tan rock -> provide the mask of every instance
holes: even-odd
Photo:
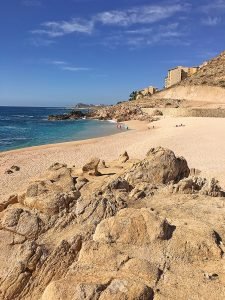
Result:
[[[1,212],[9,206],[14,204],[18,203],[18,195],[10,195],[7,200],[6,200],[2,202],[0,202],[0,212]]]
[[[184,158],[176,157],[174,153],[170,150],[160,147],[157,148],[152,148],[147,154],[146,158],[142,161],[134,165],[125,177],[125,179],[132,184],[135,185],[140,182],[147,182],[153,184],[166,184],[170,182],[177,182],[184,178],[189,176],[190,171],[187,164],[186,160]]]
[[[59,186],[59,183],[55,184],[50,181],[38,181],[31,184],[28,188],[26,192],[25,196],[22,201],[24,205],[32,209],[34,208],[40,211],[49,215],[56,214],[65,209],[68,209],[69,204],[77,200],[80,196],[80,192],[76,191],[64,192],[64,182],[62,187]]]
[[[98,171],[98,166],[100,162],[100,159],[98,158],[92,158],[88,163],[83,166],[82,171],[84,172],[88,172],[89,175],[98,176],[102,174]]]
[[[157,216],[149,209],[135,209],[127,208],[119,211],[115,217],[112,217],[102,221],[97,227],[95,233],[93,237],[94,241],[100,242],[111,243],[116,243],[136,245],[146,245],[158,239],[170,239],[173,229],[173,228],[167,221],[162,219]]]
[[[143,284],[138,283],[129,281],[130,280],[122,279],[114,279],[110,284],[101,294],[99,300],[106,300],[110,299],[115,300],[122,300],[124,299],[131,300],[135,299],[140,300],[153,300],[153,290]]]
[[[125,152],[120,155],[118,161],[120,163],[124,163],[128,161],[129,160],[129,156],[126,150]]]

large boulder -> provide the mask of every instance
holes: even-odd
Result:
[[[54,185],[60,187],[64,192],[68,192],[72,190],[74,187],[74,182],[73,178],[71,174],[72,172],[70,168],[68,168],[66,164],[65,164],[56,163],[52,165],[44,175],[44,179],[47,180],[51,181]]]
[[[125,300],[123,299],[132,300],[134,299],[139,300],[153,300],[153,290],[147,286],[143,284],[132,281],[128,279],[115,279],[110,282],[111,278],[102,280],[97,280],[94,275],[93,277],[90,277],[82,282],[78,282],[78,278],[69,277],[68,279],[55,281],[49,284],[44,293],[41,300],[56,300],[67,299],[80,300],[84,299],[89,300]],[[73,284],[70,284],[72,280]]]
[[[95,233],[93,237],[94,241],[108,243],[115,243],[135,245],[141,246],[149,244],[157,239],[166,240],[170,238],[173,231],[173,226],[168,223],[166,219],[163,219],[159,217],[149,209],[136,209],[128,208],[122,210],[118,212],[116,216],[107,219],[102,221],[97,227]]]
[[[156,148],[152,148],[147,154],[146,158],[132,167],[126,175],[125,178],[129,183],[135,186],[138,183],[143,182],[147,182],[153,184],[167,184],[170,182],[174,182],[174,183],[178,182],[182,179],[189,176],[190,171],[188,167],[187,163],[185,159],[181,157],[176,157],[174,153],[170,150],[160,147]]]
[[[64,188],[57,184],[54,184],[54,182],[48,181],[37,181],[30,184],[27,189],[26,193],[21,197],[19,198],[19,202],[31,209],[36,209],[39,211],[48,215],[52,215],[57,214],[61,211],[69,208],[69,205],[80,197],[80,192],[75,190],[68,192],[64,192]]]

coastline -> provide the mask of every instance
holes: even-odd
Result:
[[[55,143],[46,144],[34,146],[25,147],[21,148],[3,151],[0,151],[0,157],[9,154],[24,152],[43,149],[47,149],[56,147],[60,146],[64,147],[65,146],[75,144],[73,145],[86,144],[92,143],[96,140],[120,134],[127,132],[128,131],[121,131],[117,130],[119,131],[115,133],[110,133],[106,135],[96,137],[92,138],[78,140],[74,140]],[[148,122],[142,121],[130,120],[132,121],[125,121],[121,123],[124,124],[128,126],[130,131],[131,130],[142,130],[147,129],[148,126]],[[110,122],[111,121],[114,123],[114,120],[107,120]],[[116,120],[115,123],[116,125]]]
[[[131,158],[135,158],[142,159],[150,148],[160,146],[168,148],[174,151],[176,155],[183,156],[188,160],[190,168],[196,168],[202,171],[203,176],[212,176],[217,178],[220,182],[222,186],[225,186],[225,176],[224,172],[225,162],[225,142],[222,137],[225,135],[225,119],[216,118],[181,118],[163,117],[158,121],[150,124],[151,129],[148,129],[148,122],[132,121],[124,122],[131,130],[126,131],[111,135],[85,140],[38,146],[8,151],[0,153],[0,172],[1,176],[0,187],[0,201],[7,195],[15,193],[22,190],[32,179],[39,176],[55,162],[65,163],[69,166],[73,166],[80,167],[88,161],[91,157],[96,156],[109,162],[117,159],[120,154],[126,150]],[[4,172],[14,165],[20,166],[20,171],[9,175]],[[185,124],[185,126],[177,128],[176,124]],[[153,130],[152,126],[156,127]]]

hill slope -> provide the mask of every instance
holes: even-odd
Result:
[[[156,103],[160,103],[159,107],[167,107],[168,103],[171,108],[171,104],[175,103],[180,102],[176,107],[209,108],[225,108],[225,51],[215,58],[211,60],[195,74],[176,85],[167,89],[165,89],[157,93],[150,97],[144,97],[140,99],[136,102],[142,107],[157,107]]]
[[[205,85],[212,86],[221,87],[225,88],[225,51],[218,56],[210,61],[196,73],[190,77],[182,81],[179,85],[183,86],[198,85]]]

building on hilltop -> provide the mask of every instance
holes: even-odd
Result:
[[[137,92],[135,99],[136,97],[136,100],[143,97],[148,96],[150,96],[156,93],[158,90],[157,88],[153,86],[150,86],[142,90],[138,91]]]
[[[169,70],[168,73],[167,77],[165,79],[165,88],[168,88],[178,83],[188,77],[191,76],[196,73],[199,69],[199,67],[188,67],[178,66],[174,68]]]
[[[130,95],[129,101],[133,100],[137,100],[144,97],[149,96],[151,96],[157,92],[158,90],[157,88],[153,86],[150,86],[146,88],[141,90],[133,91]]]

